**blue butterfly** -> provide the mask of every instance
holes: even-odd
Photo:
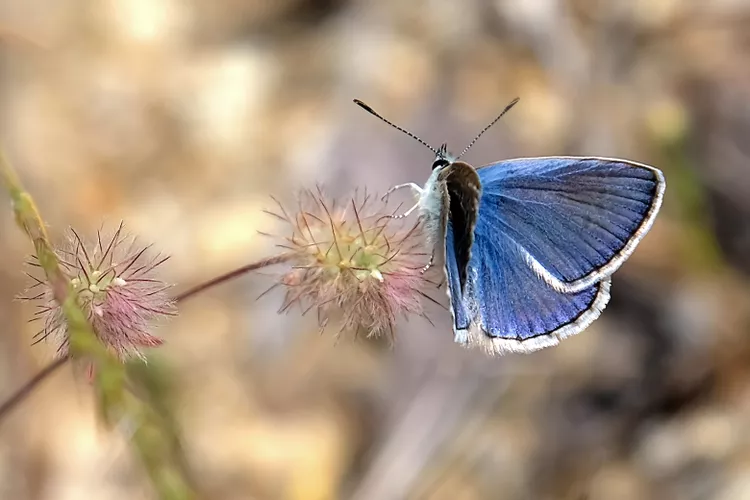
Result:
[[[600,316],[610,297],[611,276],[631,254],[652,225],[661,205],[666,185],[663,173],[654,167],[626,160],[591,157],[554,157],[510,159],[475,168],[459,160],[477,140],[516,103],[516,99],[456,157],[450,155],[445,144],[436,150],[414,135],[390,122],[359,100],[354,101],[366,110],[430,148],[436,154],[431,174],[423,188],[411,183],[392,188],[410,187],[418,197],[418,202],[401,217],[419,209],[431,245],[442,253],[456,343],[480,346],[493,355],[514,352],[527,353],[558,344],[562,339],[581,332]]]

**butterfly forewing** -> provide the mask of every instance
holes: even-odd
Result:
[[[648,166],[621,160],[558,157],[507,160],[477,170],[483,186],[482,216],[490,217],[498,230],[502,231],[522,247],[530,264],[554,287],[569,292],[582,290],[610,275],[624,262],[650,227],[661,204],[665,183],[660,171]]]

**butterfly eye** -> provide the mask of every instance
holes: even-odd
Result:
[[[451,162],[449,161],[445,158],[437,157],[439,158],[436,158],[432,165],[432,170],[443,167],[448,166]]]

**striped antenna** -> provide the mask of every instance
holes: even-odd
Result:
[[[495,123],[499,121],[502,116],[510,110],[513,106],[519,102],[520,98],[516,98],[511,101],[499,115],[488,125],[482,130],[479,133],[469,144],[463,151],[463,152],[456,157],[456,160],[463,156],[477,141],[484,133],[492,127]]]
[[[358,99],[354,99],[353,102],[371,114],[375,116],[391,126],[396,129],[404,133],[410,137],[414,139],[420,143],[425,146],[437,155],[438,151],[420,138],[412,133],[399,126],[388,120],[376,112],[368,105]]]

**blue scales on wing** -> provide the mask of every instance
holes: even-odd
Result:
[[[580,291],[614,272],[630,254],[651,225],[660,206],[665,186],[663,175],[655,168],[622,160],[553,157],[507,160],[479,168],[478,173],[483,186],[481,210],[497,222],[497,227],[515,241],[533,258],[532,262],[552,285],[564,291]]]
[[[609,300],[609,278],[582,291],[571,293],[557,291],[540,278],[525,261],[521,249],[505,234],[496,230],[491,221],[480,217],[477,223],[466,288],[461,291],[458,275],[458,267],[452,243],[455,237],[449,221],[446,237],[446,269],[451,291],[451,303],[454,317],[456,341],[482,345],[490,352],[499,353],[508,351],[527,352],[558,343],[560,339],[581,331],[597,318]]]
[[[446,272],[449,280],[457,341],[482,344],[491,352],[517,351],[527,352],[558,343],[561,338],[580,332],[599,316],[609,298],[610,275],[626,259],[650,225],[658,209],[664,188],[663,178],[658,170],[621,161],[577,158],[543,158],[505,161],[478,169],[482,190],[465,288],[461,288],[458,276],[459,260],[455,252],[456,238],[452,216],[448,217],[446,232]]]

